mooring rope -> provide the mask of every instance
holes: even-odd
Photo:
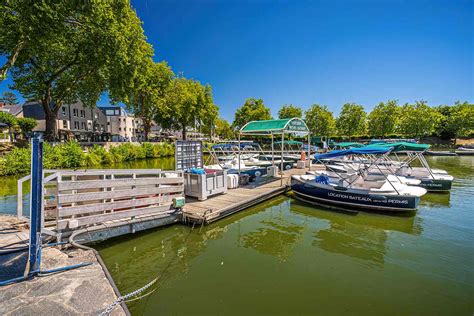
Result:
[[[110,304],[98,315],[101,316],[106,316],[110,314],[116,306],[123,302],[130,301],[134,301],[140,299],[149,295],[153,293],[158,288],[156,288],[149,292],[139,297],[128,300],[128,299],[133,297],[143,292],[149,288],[157,282],[161,278],[158,276],[144,286],[132,292],[122,296],[118,297],[114,302]],[[162,275],[171,267],[174,260],[178,257],[177,252],[171,259],[162,271],[161,274]],[[190,236],[194,229],[194,225],[189,231],[184,241],[184,244],[187,245],[188,240]]]

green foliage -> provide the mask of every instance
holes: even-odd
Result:
[[[289,105],[285,105],[281,107],[278,113],[279,120],[280,119],[285,119],[297,117],[298,118],[302,118],[302,114],[303,114],[301,107],[295,106],[291,104]]]
[[[354,103],[347,103],[344,104],[341,112],[336,121],[336,126],[339,134],[343,136],[348,136],[350,140],[353,135],[364,134],[366,130],[366,113],[362,105],[358,105]]]
[[[401,109],[401,114],[399,126],[399,132],[404,135],[417,138],[430,135],[435,131],[435,127],[443,120],[443,116],[438,112],[432,108],[427,105],[426,101],[416,101],[416,104],[405,104]]]
[[[163,103],[155,117],[155,121],[160,123],[164,128],[168,128],[181,129],[183,138],[186,139],[186,129],[189,127],[195,127],[196,123],[213,125],[218,116],[218,108],[213,102],[211,86],[203,86],[200,82],[180,77],[178,77],[171,82],[166,92]]]
[[[6,125],[10,128],[16,125],[17,124],[17,120],[15,116],[11,114],[6,112],[0,111],[0,123],[2,123]]]
[[[225,139],[229,140],[235,138],[235,132],[232,128],[231,125],[225,120],[220,118],[217,120],[216,127],[216,133],[221,139]]]
[[[136,77],[134,86],[126,97],[126,102],[127,108],[132,110],[134,114],[142,119],[144,127],[145,140],[148,140],[148,135],[150,131],[153,120],[158,113],[160,108],[163,104],[166,92],[174,76],[172,71],[166,62],[156,63],[150,58],[146,58],[143,63],[141,70]]]
[[[260,120],[268,120],[272,119],[270,109],[265,106],[262,99],[249,98],[245,101],[244,105],[235,112],[235,116],[233,124],[232,124],[235,129],[239,129],[243,127],[247,123],[251,121]]]
[[[36,127],[37,123],[37,122],[35,119],[31,118],[17,118],[17,123],[24,137],[26,138],[27,135],[31,133],[34,128]]]
[[[331,111],[325,105],[313,104],[305,113],[305,120],[307,125],[309,129],[313,135],[326,136],[331,136],[335,131],[335,120]]]
[[[18,104],[18,100],[16,96],[13,92],[9,91],[5,91],[0,98],[0,102],[6,103],[7,104],[11,104],[15,105]]]
[[[44,142],[44,159],[43,161],[45,169],[75,169],[83,167],[95,167],[106,164],[110,164],[141,159],[150,158],[169,157],[174,155],[174,145],[169,143],[144,143],[140,145],[135,145],[126,143],[113,147],[109,150],[97,145],[90,147],[86,153],[76,141],[69,142],[60,144],[53,146],[48,143]],[[30,166],[30,148],[14,148],[11,152],[5,155],[3,159],[0,159],[0,175],[9,175],[25,173],[29,172]]]
[[[384,137],[391,133],[395,131],[397,124],[399,120],[400,110],[396,100],[390,100],[385,103],[381,102],[372,110],[368,116],[368,132],[372,135],[378,137]]]
[[[14,83],[13,87],[27,99],[40,100],[46,115],[46,128],[45,139],[54,141],[57,137],[56,118],[63,101],[70,103],[80,100],[87,106],[93,106],[102,94],[107,89],[114,100],[118,100],[129,87],[133,86],[134,78],[139,72],[140,60],[153,56],[153,50],[146,40],[140,21],[128,0],[104,1],[34,1],[36,2],[10,0],[7,5],[1,7],[0,14],[0,55],[7,55],[7,61],[1,69],[0,76],[5,76],[5,70],[10,70]]]
[[[474,105],[467,102],[456,102],[454,106],[440,106],[435,108],[440,118],[437,123],[435,129],[438,135],[444,138],[456,138],[464,136],[468,136],[474,132]]]

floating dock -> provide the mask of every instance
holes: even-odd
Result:
[[[232,190],[228,190],[226,194],[217,195],[203,201],[199,201],[194,198],[186,198],[186,203],[183,209],[183,222],[193,224],[207,224],[218,220],[230,215],[248,208],[285,192],[289,189],[291,175],[297,175],[304,174],[308,169],[292,169],[284,171],[281,179],[276,177],[272,178],[263,178],[244,186]],[[312,167],[313,171],[320,166]]]

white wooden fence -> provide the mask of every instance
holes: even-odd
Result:
[[[183,175],[182,171],[164,171],[157,169],[140,169],[136,170],[116,169],[108,170],[45,170],[44,185],[44,196],[43,207],[44,221],[49,224],[54,223],[57,232],[74,229],[110,221],[170,212],[174,211],[172,207],[173,198],[184,196]],[[23,216],[22,203],[22,183],[27,180],[29,176],[18,180],[18,206],[17,211],[19,217]]]

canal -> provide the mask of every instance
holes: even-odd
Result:
[[[386,315],[412,314],[421,315],[472,315],[474,288],[474,188],[474,157],[428,157],[432,167],[445,169],[456,178],[452,192],[447,194],[429,194],[424,197],[416,215],[405,217],[360,213],[355,216],[312,207],[286,196],[282,196],[208,226],[191,228],[179,225],[106,241],[95,246],[100,252],[120,290],[124,294],[139,288],[158,275],[160,279],[153,292],[140,300],[127,303],[133,315],[180,315],[197,314],[216,315],[279,314],[283,315],[306,314],[338,315],[343,314]]]

